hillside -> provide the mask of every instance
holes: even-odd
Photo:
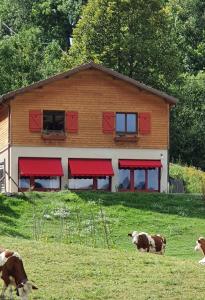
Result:
[[[205,204],[198,196],[182,195],[115,193],[72,193],[64,191],[56,193],[29,193],[24,197],[20,195],[13,197],[0,196],[0,219],[1,243],[5,246],[19,251],[23,256],[29,277],[39,286],[39,290],[33,293],[32,299],[63,299],[77,300],[86,299],[92,300],[99,299],[143,299],[204,299],[204,289],[205,267],[198,265],[198,260],[202,257],[201,253],[194,252],[195,241],[200,236],[205,235]],[[167,249],[164,257],[151,254],[141,254],[136,251],[127,235],[131,230],[146,231],[152,233],[161,233],[167,237]]]
[[[69,243],[75,243],[87,246],[105,248],[110,248],[133,251],[133,247],[127,235],[131,231],[135,230],[153,233],[160,233],[166,236],[168,241],[168,245],[166,255],[192,259],[196,261],[196,255],[193,251],[196,239],[200,236],[205,235],[205,204],[198,196],[184,195],[176,195],[132,193],[72,193],[64,191],[56,193],[34,193],[28,194],[24,200],[20,194],[17,198],[1,196],[0,217],[0,229],[1,235],[36,240]]]

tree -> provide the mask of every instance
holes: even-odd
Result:
[[[54,41],[52,40],[57,40],[61,46],[63,50],[65,50],[70,47],[70,40],[74,26],[75,26],[80,16],[81,12],[82,6],[87,3],[87,0],[41,0],[37,1],[29,0],[2,0],[2,2],[0,5],[0,11],[1,29],[0,34],[3,35],[11,33],[9,29],[10,28],[17,33],[23,29],[30,27],[36,27],[40,28],[43,34],[44,41],[48,43]]]
[[[70,47],[70,39],[72,35],[73,29],[79,19],[81,12],[82,6],[87,3],[87,0],[41,0],[34,3],[32,9],[32,16],[34,24],[41,27],[44,33],[44,36],[47,37],[47,41],[54,40],[58,40],[63,50],[65,50]]]
[[[175,31],[177,35],[179,47],[183,54],[183,60],[184,66],[187,72],[191,72],[196,74],[199,71],[205,69],[205,4],[204,0],[170,0],[167,6],[172,16],[175,27]]]
[[[42,42],[42,31],[38,28],[32,28],[23,30],[18,34],[13,35],[10,37],[7,36],[0,40],[0,75],[1,79],[0,84],[0,94],[28,85],[34,82],[44,78],[52,74],[57,72],[59,69],[59,62],[62,55],[62,51],[58,43],[54,42],[46,45]]]
[[[176,160],[180,159],[184,163],[198,167],[205,170],[205,99],[205,84],[204,86],[205,78],[205,72],[201,72],[195,76],[196,75],[190,75],[188,74],[184,75],[184,83],[181,87],[177,92],[180,100],[176,107],[172,110],[171,127],[171,149],[170,153],[172,160],[176,161]]]
[[[0,77],[1,75],[0,90],[1,94],[6,92],[29,84],[54,74],[54,73],[64,70],[60,60],[65,54],[69,46],[72,31],[80,15],[82,5],[86,3],[86,0],[41,0],[37,1],[29,0],[2,0],[0,4]]]
[[[170,23],[169,16],[163,8],[160,0],[90,0],[83,11],[82,17],[74,30],[73,37],[73,44],[69,52],[68,66],[72,66],[78,64],[91,60],[101,63],[118,71],[143,82],[159,88],[166,88],[170,82],[175,80],[180,70],[180,56],[175,43],[175,38],[172,31],[172,27]]]
[[[31,22],[31,14],[33,2],[33,0],[12,0],[14,1],[6,0],[1,0],[0,5],[0,26],[1,24],[0,32],[0,38],[5,37],[3,36],[9,35],[9,36],[16,32],[17,33],[22,29],[26,28],[26,27],[30,26]]]

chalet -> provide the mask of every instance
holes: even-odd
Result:
[[[156,192],[168,192],[168,186],[169,117],[170,108],[177,103],[175,98],[107,68],[91,62],[77,67],[73,69],[1,96],[0,103],[0,189],[9,192],[15,192],[19,190],[58,190],[67,188],[73,190],[139,191]]]

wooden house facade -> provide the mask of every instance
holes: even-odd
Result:
[[[167,192],[168,186],[169,117],[170,107],[176,104],[175,98],[102,66],[92,62],[75,68],[69,71],[38,82],[0,97],[0,161],[5,167],[5,190],[9,192],[32,189],[37,190],[57,190],[67,188],[73,190],[139,191]]]

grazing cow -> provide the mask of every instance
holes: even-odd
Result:
[[[195,251],[201,250],[203,252],[204,256],[204,258],[199,261],[200,264],[205,265],[205,238],[201,237],[196,241]]]
[[[163,237],[159,235],[150,235],[144,232],[141,232],[139,233],[135,231],[133,232],[128,234],[132,239],[132,243],[136,245],[137,249],[142,252],[147,252],[159,254],[164,254],[166,245],[166,239]]]
[[[0,297],[1,299],[5,299],[5,293],[9,285],[10,287],[10,300],[12,297],[12,286],[16,287],[17,295],[20,296],[21,300],[28,300],[28,296],[32,289],[38,289],[30,282],[29,282],[24,268],[22,260],[20,256],[17,252],[14,252],[0,248],[0,269],[1,277],[4,281],[4,285]]]

